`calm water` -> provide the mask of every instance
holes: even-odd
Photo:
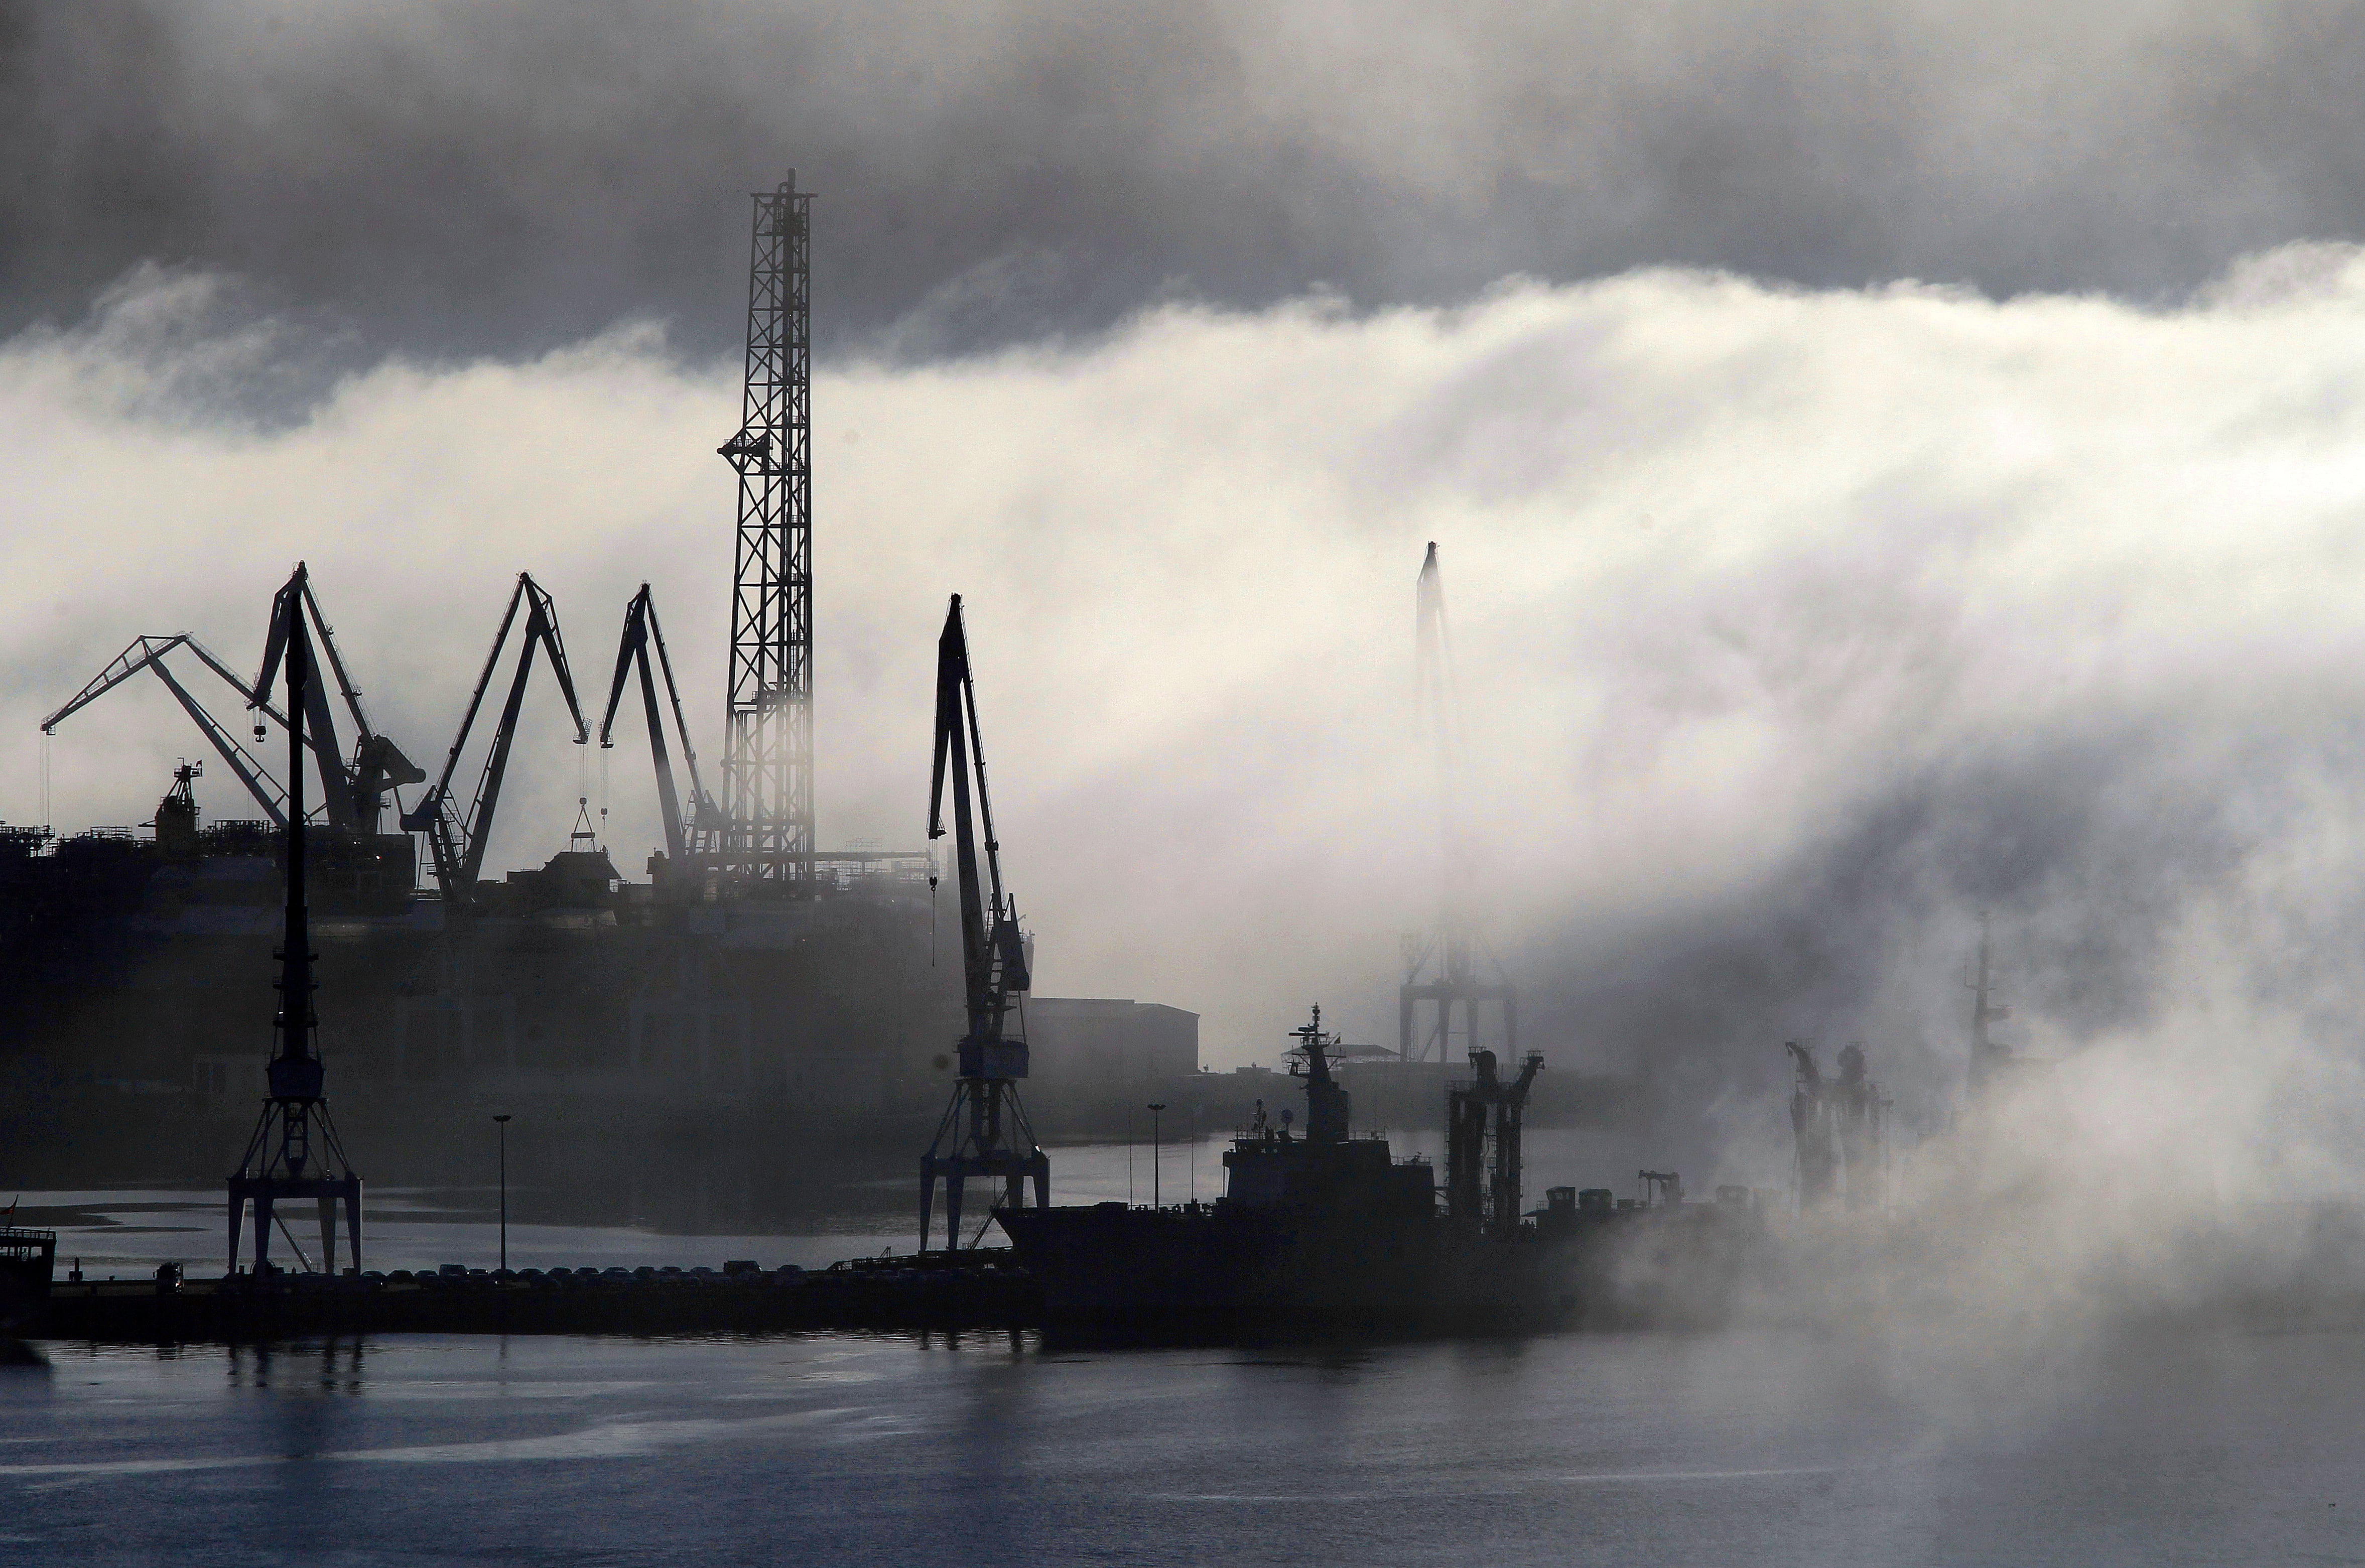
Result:
[[[1889,1335],[1584,1335],[1326,1350],[1072,1350],[1025,1338],[813,1336],[683,1341],[393,1337],[248,1351],[44,1346],[47,1368],[0,1368],[0,1563],[821,1563],[1860,1564],[2365,1562],[2365,1339],[2348,1335],[2138,1338],[1977,1323]],[[512,1264],[807,1262],[911,1244],[904,1198],[890,1193],[818,1225],[512,1222]],[[27,1193],[92,1273],[144,1273],[165,1257],[219,1269],[219,1199],[211,1191]],[[489,1190],[374,1193],[370,1261],[382,1268],[493,1259]],[[1148,1150],[1118,1145],[1054,1152],[1059,1201],[1149,1195]],[[1540,1153],[1536,1182],[1606,1180],[1629,1154],[1554,1134]],[[1166,1151],[1165,1196],[1215,1195],[1213,1145]]]
[[[0,1372],[0,1560],[49,1563],[1166,1563],[1743,1564],[2350,1562],[2365,1560],[2357,1426],[2365,1408],[2365,1343],[2351,1336],[2186,1339],[2104,1345],[2004,1370],[1896,1343],[1797,1337],[1583,1336],[1303,1353],[1210,1350],[1060,1353],[1003,1336],[934,1340],[826,1335],[726,1342],[394,1338],[259,1351],[50,1349],[51,1366]]]

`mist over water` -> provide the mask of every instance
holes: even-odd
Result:
[[[1208,1065],[1276,1064],[1310,1003],[1349,1040],[1394,1045],[1404,937],[1436,917],[1441,813],[1414,728],[1414,574],[1440,548],[1470,759],[1460,797],[1483,944],[1521,991],[1522,1045],[1603,1095],[1579,1126],[1530,1128],[1526,1186],[1633,1187],[1639,1167],[1774,1193],[1769,1235],[1714,1331],[1122,1351],[1014,1335],[647,1340],[394,1338],[254,1349],[46,1347],[48,1368],[0,1368],[0,1561],[820,1562],[2130,1563],[2360,1559],[2353,1415],[2365,1390],[2365,277],[2355,155],[2365,27],[2286,0],[1423,8],[1396,6],[619,6],[563,13],[398,4],[305,16],[216,0],[0,15],[0,815],[60,830],[143,823],[199,735],[144,677],[41,738],[36,726],[137,635],[186,632],[251,670],[271,593],[302,558],[380,731],[439,761],[520,570],[554,593],[578,687],[596,706],[626,599],[652,584],[702,758],[719,758],[745,277],[745,193],[796,167],[816,200],[813,429],[818,797],[823,845],[921,843],[937,622],[963,595],[1002,849],[1045,995],[1139,998],[1196,1012]],[[801,1263],[911,1245],[924,1126],[791,1148],[627,1102],[511,1129],[514,1265]],[[92,1189],[24,1194],[94,1274],[215,1271],[221,1213],[172,1140],[129,1135],[44,1156]],[[662,836],[641,733],[578,751],[554,689],[536,678],[487,868],[539,866],[587,809],[629,878]],[[494,1261],[499,1202],[473,1104],[406,1134],[353,1095],[381,1268]],[[1791,1213],[1788,1040],[1863,1047],[1894,1110],[1880,1211]],[[1059,1202],[1148,1201],[1144,1151],[1111,1142],[1051,1150]],[[1963,1089],[1982,915],[2017,1066],[1978,1096]],[[1166,1151],[1164,1197],[1214,1196],[1221,1139]],[[208,821],[256,814],[219,767],[197,783]]]

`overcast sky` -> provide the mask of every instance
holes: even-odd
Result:
[[[2056,1055],[2188,1030],[2198,1007],[2275,1040],[2274,1062],[2328,1059],[2359,996],[2354,949],[2365,308],[2355,237],[2365,30],[2325,6],[1673,4],[1648,6],[1341,7],[29,7],[7,12],[0,201],[0,818],[40,816],[39,719],[138,633],[189,630],[246,664],[272,588],[304,555],[383,726],[433,756],[518,569],[551,587],[580,664],[598,669],[632,588],[653,580],[707,753],[715,751],[734,483],[713,451],[735,421],[748,191],[795,163],[817,210],[816,537],[823,836],[911,842],[922,824],[930,651],[947,592],[966,593],[1011,878],[1041,939],[1046,991],[1161,999],[1205,1014],[1210,1060],[1270,1059],[1309,1000],[1361,1037],[1392,1039],[1399,935],[1427,919],[1434,868],[1409,727],[1413,583],[1427,541],[1440,542],[1472,732],[1491,932],[1554,1062],[1655,1071],[1779,1161],[1783,1037],[1863,1038],[1916,1105],[1960,1070],[1963,961],[1979,908],[1995,910],[2028,1047]],[[50,748],[55,823],[143,821],[191,735],[163,693],[136,691],[73,719]],[[493,858],[524,864],[560,846],[578,791],[609,800],[626,867],[656,833],[637,743],[581,761],[544,712]],[[209,776],[208,811],[245,810]]]
[[[827,344],[885,343],[918,355],[1106,324],[1162,296],[1251,308],[1328,288],[1360,305],[1454,302],[1511,273],[1565,282],[1659,263],[1716,267],[1819,287],[1915,277],[2005,295],[2065,289],[2172,299],[2242,254],[2292,240],[2354,238],[2365,221],[2365,17],[2340,6],[2223,0],[1609,0],[1590,4],[1011,4],[330,5],[8,5],[0,50],[0,329],[79,316],[95,289],[142,260],[234,272],[271,307],[352,332],[359,352],[533,353],[641,316],[667,320],[677,349],[705,354],[736,343],[745,252],[745,195],[794,166],[826,199],[816,240],[817,330]]]

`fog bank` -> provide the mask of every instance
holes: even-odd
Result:
[[[2355,839],[2365,264],[2349,248],[2311,245],[2258,256],[2170,310],[2074,296],[1990,300],[1922,286],[1804,292],[1698,271],[1645,270],[1580,286],[1510,281],[1452,308],[1352,313],[1317,296],[1252,312],[1152,308],[1104,339],[926,364],[842,357],[815,378],[822,836],[920,840],[934,634],[949,591],[966,595],[1008,871],[1041,946],[1043,990],[1164,1000],[1202,1013],[1211,1061],[1272,1060],[1312,1000],[1356,1038],[1392,1039],[1399,936],[1428,918],[1433,866],[1410,724],[1413,582],[1426,541],[1440,542],[1471,739],[1489,939],[1529,996],[1530,1042],[1562,1062],[1651,1074],[1684,1169],[1773,1184],[1787,1163],[1780,1040],[1864,1038],[1908,1116],[1935,1115],[1968,1008],[1957,982],[1978,909],[1993,910],[2024,1049],[2066,1056],[2095,1045],[2259,1083],[2260,1106],[2348,1094],[2359,878]],[[624,599],[653,581],[702,746],[715,752],[728,572],[734,379],[681,364],[656,328],[624,327],[535,358],[384,365],[346,378],[297,423],[253,424],[241,390],[307,348],[303,325],[244,309],[233,279],[141,268],[78,328],[26,331],[0,347],[0,457],[14,479],[6,512],[0,817],[40,817],[39,722],[138,633],[191,630],[238,666],[254,660],[270,590],[303,556],[379,722],[419,758],[440,756],[516,570],[555,592],[580,679],[601,694]],[[491,865],[532,863],[562,845],[579,792],[611,806],[618,863],[633,871],[656,833],[641,737],[578,756],[546,687],[534,699]],[[141,822],[196,734],[151,682],[75,716],[50,745],[52,822]],[[210,773],[199,796],[214,814],[252,813]]]

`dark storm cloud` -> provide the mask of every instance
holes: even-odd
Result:
[[[910,356],[1105,324],[1166,293],[1248,307],[1328,286],[1358,304],[1452,300],[1514,271],[1567,280],[1652,263],[1698,263],[1821,286],[1912,275],[1993,292],[2102,289],[2148,297],[2189,288],[2239,253],[2294,238],[2356,235],[2365,187],[2365,19],[2340,6],[2211,3],[1935,5],[1687,0],[1652,6],[1010,5],[933,7],[886,1],[860,6],[389,6],[338,10],[251,4],[11,6],[0,28],[0,331],[79,314],[99,287],[141,260],[239,274],[283,309],[349,328],[353,352],[520,353],[575,340],[628,316],[666,318],[687,351],[723,351],[737,340],[747,192],[792,164],[826,196],[815,255],[824,341],[880,341]]]

